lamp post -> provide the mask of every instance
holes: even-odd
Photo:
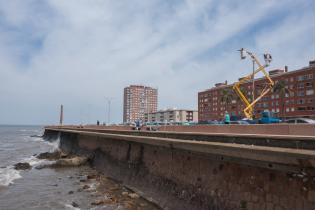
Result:
[[[110,117],[111,113],[110,114],[111,110],[111,100],[113,100],[113,98],[111,97],[105,97],[105,100],[107,100],[108,105],[107,120],[108,126],[110,123],[111,118],[110,120],[111,115]]]

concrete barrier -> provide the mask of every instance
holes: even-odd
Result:
[[[162,131],[188,132],[192,132],[215,133],[229,133],[250,134],[259,134],[282,135],[296,135],[315,136],[315,125],[309,124],[265,124],[267,125],[261,124],[255,125],[206,125],[184,126],[161,126],[159,130]]]
[[[206,142],[156,137],[118,134],[81,130],[52,129],[48,128],[45,136],[60,136],[61,148],[65,151],[80,154],[87,153],[94,154],[93,165],[105,174],[121,181],[126,185],[136,188],[143,192],[145,196],[152,198],[165,209],[187,209],[191,210],[214,209],[256,209],[297,209],[306,210],[315,208],[315,174],[313,170],[315,166],[315,150],[309,150],[275,147],[256,146],[217,142]]]

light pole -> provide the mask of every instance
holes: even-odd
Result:
[[[252,60],[253,65],[253,69],[251,70],[253,70],[252,83],[252,103],[255,99],[255,87],[254,82],[255,68],[255,60]],[[253,113],[254,111],[254,106],[253,108]]]
[[[107,120],[108,126],[110,123],[110,116],[111,112],[110,114],[111,111],[111,107],[110,109],[111,104],[111,100],[113,100],[113,98],[109,97],[105,97],[105,100],[107,100],[108,106]]]

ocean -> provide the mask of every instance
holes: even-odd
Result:
[[[0,126],[0,210],[32,209],[36,210],[53,209],[109,209],[123,209],[152,210],[160,208],[138,196],[127,196],[133,194],[135,194],[114,180],[102,176],[89,166],[58,168],[52,168],[36,169],[36,165],[45,164],[45,160],[38,160],[35,155],[45,152],[52,152],[58,148],[58,140],[51,142],[45,141],[40,137],[43,132],[43,128],[39,126]],[[27,162],[33,167],[28,170],[15,170],[13,165],[20,162]],[[81,179],[92,174],[97,175],[95,179]]]

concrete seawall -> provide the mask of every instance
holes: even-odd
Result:
[[[77,129],[52,127],[45,130],[45,138],[55,138],[60,137],[60,146],[63,151],[79,154],[93,154],[93,165],[105,174],[141,191],[147,198],[151,198],[165,209],[230,209],[293,209],[315,209],[315,175],[314,171],[315,165],[315,138],[311,137],[283,136],[250,136],[254,144],[242,144],[242,136],[238,136],[240,142],[233,142],[237,136],[227,135],[186,134],[182,133],[144,132],[132,133],[128,131],[99,131],[91,129]],[[302,144],[309,146],[296,147],[296,142],[305,142]],[[279,147],[278,142],[282,142]]]

